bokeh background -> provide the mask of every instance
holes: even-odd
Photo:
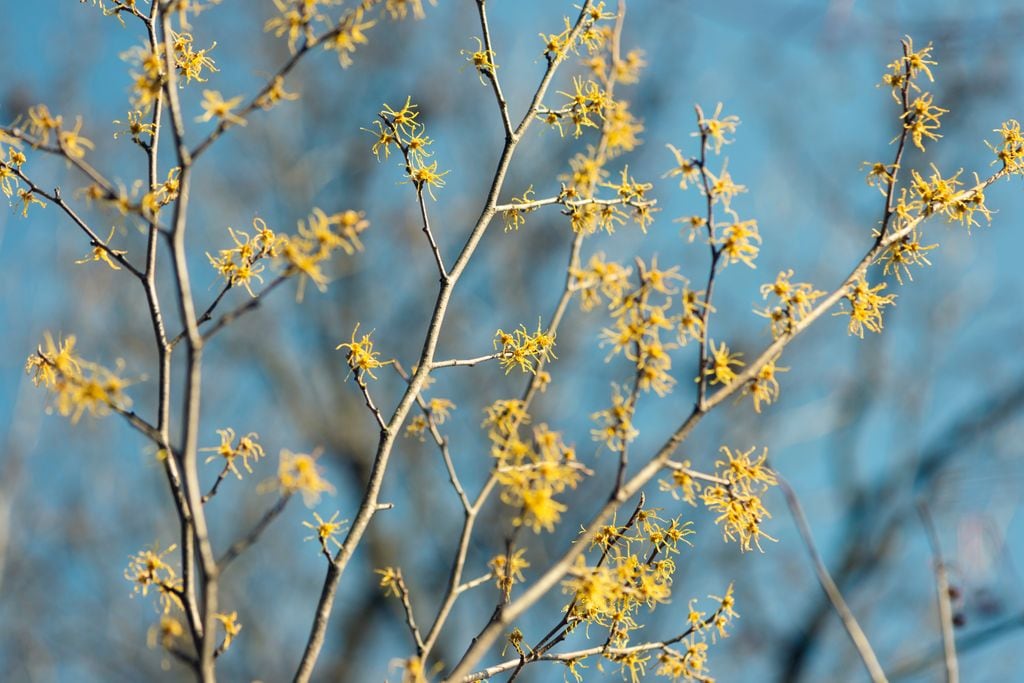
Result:
[[[903,286],[882,336],[849,337],[842,319],[824,318],[785,352],[782,400],[760,414],[730,402],[704,421],[682,450],[698,466],[710,468],[719,445],[763,445],[801,497],[822,553],[894,681],[943,681],[931,557],[914,503],[927,501],[957,590],[958,638],[964,681],[1024,681],[1016,653],[1024,643],[1021,498],[1024,481],[1024,276],[1024,196],[1019,181],[991,187],[988,204],[998,209],[991,227],[928,226],[934,265]],[[211,506],[214,540],[223,546],[245,531],[272,501],[255,486],[273,473],[278,449],[322,450],[336,493],[315,509],[352,517],[378,434],[335,346],[361,321],[387,356],[414,363],[435,293],[436,273],[420,232],[414,197],[395,163],[376,163],[364,131],[383,102],[418,101],[448,183],[430,209],[443,253],[453,259],[479,211],[502,138],[493,100],[459,53],[479,31],[473,1],[441,0],[424,21],[379,25],[347,71],[328,53],[311,54],[286,84],[304,95],[228,134],[197,166],[191,217],[192,265],[200,303],[217,291],[204,253],[227,244],[226,227],[247,228],[255,215],[286,231],[313,206],[364,209],[372,223],[364,254],[335,262],[330,289],[296,303],[291,285],[216,339],[207,352],[202,445],[214,445],[218,427],[258,431],[271,456],[244,483],[229,479]],[[734,178],[751,189],[733,207],[759,222],[764,242],[756,271],[730,266],[719,281],[713,336],[752,356],[770,340],[756,288],[785,267],[822,288],[833,288],[868,247],[882,198],[864,183],[861,161],[890,159],[898,124],[889,92],[875,87],[904,34],[936,45],[935,101],[950,111],[926,158],[911,148],[905,167],[990,172],[985,140],[1003,119],[1023,117],[1024,5],[1017,1],[909,0],[702,3],[631,0],[623,47],[643,49],[649,66],[639,84],[618,89],[645,123],[644,146],[621,159],[636,177],[653,181],[661,213],[646,237],[633,226],[585,240],[584,259],[597,250],[623,261],[655,254],[699,283],[706,271],[706,249],[683,239],[673,218],[699,211],[700,198],[658,178],[672,163],[666,142],[693,152],[693,103],[739,115],[743,122],[727,154]],[[143,440],[116,419],[68,421],[45,412],[47,398],[23,373],[23,361],[47,331],[77,334],[82,355],[110,364],[122,357],[133,377],[153,376],[155,359],[142,293],[123,272],[72,263],[89,251],[82,235],[51,206],[23,220],[15,209],[0,211],[0,680],[19,682],[185,680],[188,674],[144,645],[155,611],[122,577],[129,555],[153,543],[174,543],[177,528],[161,470]],[[866,676],[817,584],[780,494],[770,496],[772,544],[747,555],[723,541],[708,514],[660,496],[652,484],[648,498],[695,521],[695,549],[682,554],[672,605],[660,608],[643,632],[657,638],[679,631],[688,598],[719,594],[734,581],[740,618],[732,635],[712,648],[710,668],[720,681],[860,681]],[[371,569],[401,564],[423,622],[433,614],[461,518],[436,451],[414,439],[399,442],[383,495],[396,509],[378,516],[343,583],[316,681],[398,680],[388,662],[412,651],[397,602],[380,596]],[[69,120],[80,114],[97,149],[91,161],[127,187],[143,176],[143,157],[110,123],[126,116],[129,74],[119,54],[141,42],[142,33],[74,0],[1,1],[0,119],[7,123],[40,101]],[[311,512],[295,500],[262,541],[231,568],[224,598],[245,628],[219,666],[224,680],[287,680],[298,663],[322,581],[323,561],[300,524]],[[573,235],[565,218],[549,210],[533,214],[516,234],[493,225],[455,295],[438,358],[486,354],[494,330],[551,315]],[[590,414],[607,406],[610,383],[630,376],[623,361],[606,363],[596,337],[607,316],[574,305],[559,334],[553,386],[535,405],[535,419],[563,432],[601,479],[615,464],[590,441]],[[274,9],[270,0],[227,0],[193,21],[197,45],[217,43],[209,86],[229,95],[249,93],[287,57],[286,45],[261,31]],[[538,32],[556,32],[573,3],[547,0],[492,0],[490,10],[501,78],[516,118],[544,68]],[[479,425],[485,404],[521,393],[524,377],[491,367],[442,371],[432,395],[452,398],[459,408],[446,430],[470,491],[484,480],[489,455]],[[513,166],[504,199],[533,184],[539,197],[555,194],[568,157],[586,144],[535,125]],[[693,348],[676,353],[678,388],[666,398],[643,397],[636,456],[655,449],[690,410]],[[439,651],[451,663],[489,616],[495,592],[485,588],[460,600]],[[470,555],[471,577],[502,547],[501,504],[494,501]],[[566,545],[576,528],[570,522],[556,535],[528,538],[534,572]],[[533,641],[556,620],[564,599],[554,592],[520,624]],[[62,165],[31,156],[32,175],[69,193],[81,182]],[[569,499],[572,519],[588,518],[608,486],[597,480]],[[98,212],[89,215],[138,254],[143,237],[117,216]],[[386,372],[373,391],[388,409],[402,386]],[[154,410],[151,378],[130,391],[143,416]],[[536,663],[523,680],[561,681],[562,666]],[[185,108],[197,116],[200,87],[184,91]],[[579,67],[566,65],[558,84],[563,88]],[[586,676],[617,680],[616,668]],[[192,122],[190,138],[197,141],[206,127]]]

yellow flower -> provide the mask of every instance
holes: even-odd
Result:
[[[778,398],[780,387],[776,375],[781,372],[788,371],[788,368],[776,367],[776,358],[765,363],[758,372],[743,388],[743,395],[751,394],[756,413],[761,413],[761,402],[770,405]]]
[[[90,253],[81,259],[75,261],[76,264],[82,264],[90,262],[101,262],[106,263],[112,270],[120,270],[120,266],[113,260],[112,255],[117,256],[122,256],[127,253],[126,251],[113,249],[108,246],[110,241],[113,236],[116,226],[112,226],[111,231],[104,244],[95,244]]]
[[[68,157],[75,159],[80,159],[84,157],[86,148],[90,150],[94,149],[94,143],[79,134],[83,124],[81,117],[77,117],[75,128],[71,130],[60,130],[58,137],[61,149],[66,153]]]
[[[734,134],[736,129],[740,122],[739,117],[735,115],[721,116],[723,104],[719,102],[714,113],[710,118],[702,115],[699,122],[700,132],[691,134],[695,136],[704,135],[710,140],[716,154],[721,153],[721,147],[725,144],[730,144],[732,140],[726,138],[726,135]]]
[[[216,118],[220,122],[225,122],[244,126],[248,122],[243,118],[231,111],[241,104],[243,97],[239,96],[225,101],[219,91],[209,90],[204,90],[201,106],[205,113],[195,119],[199,122],[206,122]]]
[[[225,652],[230,646],[234,638],[241,630],[242,626],[237,620],[237,610],[229,614],[225,613],[218,613],[214,614],[214,618],[219,621],[225,632],[224,638],[218,649]]]
[[[676,160],[677,165],[665,173],[664,177],[679,177],[679,189],[686,190],[689,183],[696,183],[700,178],[700,165],[697,159],[689,157],[684,157],[681,151],[669,143],[667,147],[673,154]]]
[[[266,110],[271,108],[281,101],[291,101],[298,100],[301,96],[297,93],[289,93],[284,90],[284,80],[283,76],[275,76],[269,88],[257,101],[257,105]]]
[[[488,565],[491,569],[497,586],[507,598],[510,594],[514,584],[525,580],[523,570],[529,567],[530,563],[524,559],[525,548],[520,548],[510,554],[502,553],[495,556],[489,561]]]
[[[174,544],[161,552],[156,551],[158,546],[154,545],[151,549],[146,549],[132,556],[123,576],[133,583],[133,592],[146,596],[151,588],[157,591],[163,615],[168,614],[172,607],[182,608],[181,594],[183,589],[183,583],[172,566],[163,560],[178,547]]]
[[[383,589],[385,596],[401,597],[403,587],[404,587],[401,570],[394,567],[386,567],[382,569],[375,569],[374,572],[381,575],[379,586]]]
[[[321,468],[317,467],[315,455],[296,454],[286,449],[280,452],[280,461],[277,478],[277,486],[282,493],[286,495],[301,493],[306,505],[310,506],[316,503],[324,492],[333,493],[335,488],[322,477]]]
[[[732,366],[742,367],[746,364],[739,360],[743,353],[732,353],[723,341],[716,350],[714,342],[710,342],[712,357],[709,361],[708,367],[704,368],[704,375],[711,377],[711,384],[728,384],[737,377]]]
[[[304,540],[318,540],[324,552],[328,552],[328,542],[333,543],[336,547],[341,548],[341,543],[337,540],[336,536],[342,532],[348,520],[337,520],[340,513],[337,510],[328,520],[324,520],[316,512],[312,513],[315,520],[315,524],[307,521],[302,522],[302,525],[314,531],[314,535],[306,537]]]
[[[464,55],[469,63],[473,65],[478,72],[481,82],[486,84],[483,78],[483,74],[493,75],[497,67],[494,61],[495,53],[491,50],[484,49],[483,43],[479,37],[474,36],[473,39],[477,44],[477,50],[461,50],[460,53]]]
[[[841,311],[833,315],[849,315],[850,319],[848,327],[849,334],[855,334],[863,338],[865,329],[872,332],[878,333],[882,330],[883,307],[894,304],[895,294],[882,295],[878,293],[886,288],[886,283],[881,283],[873,287],[861,276],[850,287],[846,297],[850,305],[850,311]]]
[[[555,358],[553,351],[555,343],[555,333],[545,333],[538,322],[537,331],[531,335],[523,325],[508,334],[500,329],[495,332],[494,347],[499,353],[499,360],[507,375],[514,367],[518,367],[524,372],[536,373],[535,362],[545,362]]]
[[[358,7],[344,15],[336,28],[332,31],[330,36],[323,43],[323,47],[328,50],[332,50],[338,53],[339,63],[345,69],[353,63],[351,56],[361,44],[369,42],[365,32],[376,24],[376,20],[362,21],[364,11],[362,7]]]
[[[224,458],[225,468],[235,474],[238,479],[242,479],[242,475],[236,464],[236,459],[241,459],[243,466],[247,472],[252,473],[252,469],[249,463],[249,459],[258,460],[264,456],[264,448],[255,440],[259,438],[255,432],[251,432],[239,438],[235,445],[235,431],[230,428],[216,430],[222,441],[218,446],[199,449],[203,451],[212,451],[216,453],[204,461],[208,463],[218,458]]]
[[[755,268],[754,259],[758,256],[761,239],[759,234],[756,220],[740,221],[736,214],[730,211],[734,220],[720,225],[723,229],[718,244],[726,265],[741,262],[751,268]]]
[[[359,326],[358,322],[352,333],[350,342],[342,343],[337,346],[336,351],[344,348],[348,350],[347,361],[351,370],[357,372],[360,376],[364,373],[377,380],[372,370],[394,363],[394,360],[379,361],[379,352],[374,351],[372,341],[370,337],[372,333],[366,334],[357,342],[356,337]]]
[[[41,200],[30,190],[19,188],[17,191],[18,198],[22,203],[22,210],[21,214],[23,217],[27,217],[29,208],[32,204],[35,204],[45,208],[46,204]]]

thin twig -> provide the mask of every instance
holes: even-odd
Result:
[[[209,327],[203,332],[203,339],[208,340],[227,326],[242,316],[258,308],[263,302],[264,297],[278,287],[289,278],[287,274],[281,274],[256,294],[256,295],[234,309],[225,313],[219,318]]]
[[[369,388],[364,378],[364,371],[358,369],[355,374],[355,380],[364,398],[366,405],[375,418],[382,432],[387,432],[389,428],[388,424],[374,402],[370,393]]]
[[[379,117],[384,126],[388,128],[396,141],[405,161],[406,172],[414,186],[422,222],[422,230],[427,238],[437,268],[439,272],[442,284],[449,278],[437,243],[432,231],[424,193],[425,181],[421,180],[417,181],[412,179],[414,167],[412,153],[408,144],[403,144],[401,134],[394,122],[382,113]]]
[[[778,482],[813,565],[820,584],[828,597],[855,647],[873,683],[886,683],[887,679],[870,643],[832,578],[819,554],[801,505],[793,489],[783,477],[776,472]]]
[[[395,583],[403,609],[406,623],[414,642],[418,655],[422,656],[424,649],[424,642],[416,623],[408,589],[405,583],[401,572],[399,571],[396,578]]]
[[[707,169],[708,131],[701,106],[697,105],[695,109],[700,137],[700,154],[698,163],[706,206],[706,213],[705,217],[710,255],[707,283],[704,292],[704,300],[700,318],[701,332],[697,381],[698,387],[697,407],[704,411],[708,382],[707,372],[710,317],[713,309],[712,304],[713,291],[722,249],[716,244],[714,209],[715,198],[711,190],[711,183]]]
[[[515,138],[507,102],[502,91],[498,77],[496,73],[497,63],[493,68],[483,69],[478,69],[489,81],[493,89],[506,138],[509,142]],[[496,53],[493,49],[485,6],[487,0],[477,0],[477,5],[483,40],[483,48],[486,54],[490,57],[493,65]]]
[[[257,542],[261,535],[284,509],[291,497],[292,493],[283,493],[273,506],[268,509],[250,531],[244,536],[229,547],[227,551],[216,561],[221,570],[225,568],[247,549]]]
[[[219,473],[214,483],[211,487],[207,494],[202,497],[202,504],[206,503],[215,496],[219,489],[220,485],[230,470],[230,465],[226,464]]]
[[[467,359],[453,359],[442,361],[436,361],[431,364],[432,369],[455,367],[473,367],[481,363],[504,357],[502,353],[493,353],[488,355]]]
[[[497,205],[496,210],[502,212],[513,210],[530,211],[546,206],[559,205],[569,208],[577,208],[590,205],[607,206],[625,205],[632,207],[654,207],[658,202],[652,199],[643,201],[629,200],[621,198],[609,198],[605,199],[594,197],[590,197],[575,199],[568,199],[557,196],[541,199]]]
[[[671,638],[661,641],[652,641],[625,647],[608,647],[607,644],[568,652],[553,654],[529,654],[525,657],[503,662],[463,677],[460,683],[473,683],[477,681],[486,680],[506,671],[518,669],[524,659],[529,663],[541,661],[568,663],[596,655],[600,655],[610,659],[626,655],[657,650],[667,650],[672,645],[680,642],[695,632],[708,628],[722,612],[720,608],[700,622],[700,626],[691,626],[681,633]]]
[[[450,481],[464,511],[469,513],[471,505],[457,474],[450,451],[448,441],[440,432],[437,422],[429,405],[421,395],[417,395],[416,401],[427,421],[428,430],[439,450]],[[395,370],[406,383],[410,382],[411,378],[398,361],[392,364]]]
[[[144,274],[129,261],[124,255],[110,247],[64,200],[59,188],[55,188],[52,192],[47,192],[34,183],[19,169],[15,167],[11,167],[17,177],[27,185],[29,194],[42,196],[55,204],[89,237],[90,246],[102,249],[107,255],[118,263],[134,276],[141,281],[145,278]]]
[[[944,561],[937,531],[925,500],[919,500],[917,506],[926,533],[934,564],[936,583],[936,591],[947,683],[959,683],[959,669],[955,638],[948,571]]]
[[[174,202],[171,234],[170,239],[178,308],[187,333],[187,341],[183,408],[181,418],[181,450],[180,459],[185,494],[191,513],[191,528],[202,576],[202,593],[201,610],[203,634],[198,652],[199,674],[202,683],[215,683],[215,617],[218,605],[218,567],[209,537],[198,473],[198,434],[200,415],[203,338],[198,328],[189,272],[185,241],[187,218],[190,195],[192,158],[186,146],[184,122],[178,92],[170,16],[166,12],[160,15],[165,77],[163,89],[171,119],[171,127],[180,174],[178,196]],[[196,577],[187,577],[189,584]]]

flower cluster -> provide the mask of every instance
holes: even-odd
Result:
[[[350,342],[340,343],[335,350],[348,349],[346,361],[352,371],[358,373],[357,377],[361,378],[364,373],[375,379],[377,379],[372,370],[394,363],[394,360],[383,361],[379,360],[379,352],[374,351],[374,343],[370,338],[373,332],[365,334],[357,341],[356,336],[360,325],[357,324],[352,333]]]
[[[560,434],[541,424],[534,428],[531,435],[524,438],[521,434],[521,428],[530,422],[522,400],[499,400],[487,408],[483,426],[487,428],[498,483],[501,487],[501,501],[519,511],[513,521],[516,525],[529,526],[536,534],[542,530],[553,531],[567,507],[554,497],[569,488],[575,488],[581,479],[585,470],[576,459],[575,451],[562,441]]]
[[[175,65],[178,75],[185,79],[185,83],[189,84],[194,80],[198,82],[206,82],[207,78],[203,78],[203,69],[213,72],[218,71],[208,53],[214,49],[216,42],[207,48],[197,50],[193,48],[193,36],[188,33],[176,33],[172,31],[171,34]]]
[[[707,509],[718,514],[715,521],[721,524],[724,538],[730,541],[738,541],[742,551],[750,551],[753,545],[763,552],[759,539],[775,540],[761,529],[762,522],[771,516],[761,500],[768,488],[777,484],[776,476],[765,464],[767,457],[767,449],[762,450],[761,456],[751,459],[757,447],[752,447],[746,451],[733,451],[724,446],[720,449],[727,459],[716,461],[717,475],[722,482],[704,487],[701,497]]]
[[[882,84],[890,88],[893,99],[905,109],[902,118],[904,127],[909,134],[915,146],[924,151],[923,139],[935,140],[942,137],[935,132],[940,126],[940,117],[949,111],[934,105],[932,95],[921,90],[917,78],[922,73],[931,81],[935,81],[930,67],[937,63],[931,59],[932,43],[915,52],[911,37],[906,37],[903,41],[903,55],[891,62],[882,78]],[[919,93],[911,102],[910,98],[911,92]]]
[[[883,325],[883,315],[882,311],[885,306],[894,304],[895,294],[882,294],[878,293],[887,287],[886,283],[881,283],[872,287],[863,276],[853,282],[845,297],[850,306],[848,311],[840,311],[834,315],[846,315],[850,317],[848,328],[850,334],[855,334],[863,338],[865,329],[872,332],[880,333]]]
[[[708,595],[709,599],[717,602],[717,607],[710,615],[696,610],[694,606],[696,600],[690,600],[688,618],[692,632],[679,642],[684,648],[664,647],[658,657],[658,667],[655,671],[656,675],[679,681],[702,683],[714,683],[707,670],[708,649],[707,632],[711,632],[712,643],[718,637],[728,637],[728,628],[739,615],[735,610],[735,599],[733,595],[733,585],[730,583],[724,596]]]
[[[130,562],[124,573],[125,578],[132,583],[134,592],[143,595],[148,595],[149,590],[153,589],[157,592],[160,609],[163,615],[168,615],[174,607],[182,608],[181,596],[183,589],[183,582],[173,567],[163,559],[176,549],[177,545],[172,545],[162,552],[157,552],[157,546],[140,552],[130,558]]]
[[[332,485],[323,478],[322,469],[317,464],[315,455],[303,454],[297,454],[285,449],[280,452],[280,459],[278,473],[273,485],[284,495],[301,494],[307,507],[314,504],[319,500],[321,493],[333,493],[334,489]]]
[[[629,647],[632,633],[641,627],[637,616],[643,608],[652,609],[669,602],[676,565],[672,555],[678,553],[680,544],[690,544],[686,537],[693,533],[689,523],[682,523],[679,518],[663,519],[657,510],[640,507],[624,526],[613,523],[599,529],[592,543],[593,550],[601,555],[593,564],[582,554],[561,585],[572,598],[566,609],[568,629],[573,630],[581,624],[599,626],[608,633],[602,657],[620,665],[627,680],[640,680],[650,659],[643,649]],[[707,660],[708,638],[726,637],[732,620],[737,617],[731,585],[723,597],[709,596],[715,602],[710,613],[697,608],[698,599],[689,600],[684,632],[661,645],[656,674],[675,680],[711,681],[706,668]]]
[[[359,236],[370,226],[363,211],[347,210],[332,214],[328,214],[318,208],[314,208],[307,221],[299,221],[297,234],[287,236],[281,248],[281,257],[286,265],[285,273],[291,275],[300,275],[303,284],[307,278],[322,291],[326,288],[327,279],[320,268],[339,249],[350,255],[363,249]]]
[[[415,187],[418,193],[425,191],[435,200],[434,190],[445,186],[444,177],[449,171],[438,171],[438,161],[428,162],[428,158],[432,156],[431,146],[434,141],[426,135],[424,126],[418,119],[419,115],[418,106],[410,101],[408,97],[403,106],[397,110],[386,104],[372,123],[373,129],[363,129],[377,136],[377,140],[370,149],[380,162],[382,153],[385,159],[389,157],[392,149],[396,149],[402,154],[407,181]]]
[[[742,261],[748,265],[753,266],[751,259],[757,256],[757,248],[751,242],[760,242],[755,221],[741,221],[731,209],[731,201],[737,195],[746,191],[747,187],[734,182],[728,170],[728,159],[724,160],[721,170],[717,174],[708,168],[704,159],[708,150],[720,155],[722,146],[734,142],[730,136],[734,134],[740,122],[736,115],[722,116],[722,104],[719,102],[713,115],[709,117],[698,107],[698,128],[692,135],[701,139],[701,157],[687,156],[673,145],[667,145],[677,164],[665,173],[665,177],[679,177],[679,189],[684,190],[693,185],[703,194],[709,196],[712,204],[721,203],[733,219],[721,225],[730,232],[717,242],[719,249],[727,250],[728,262]],[[676,219],[692,227],[690,237],[692,241],[696,230],[706,227],[709,219],[699,216]],[[715,231],[711,231],[712,239]]]
[[[904,274],[909,280],[913,280],[911,266],[931,265],[931,261],[927,257],[927,251],[937,248],[937,244],[921,245],[921,236],[919,230],[915,227],[911,231],[889,245],[878,257],[875,261],[883,263],[883,274],[888,276],[891,272],[902,285]]]
[[[592,439],[603,443],[614,452],[621,451],[640,434],[633,424],[633,417],[635,410],[635,400],[631,394],[624,393],[622,387],[616,384],[612,384],[612,406],[608,409],[596,412],[591,415],[591,419],[598,422],[599,426],[591,431]]]
[[[321,547],[322,552],[329,555],[329,545],[331,544],[340,549],[341,544],[336,537],[344,530],[349,520],[337,520],[341,512],[336,511],[329,519],[325,520],[318,514],[314,511],[313,515],[315,522],[303,521],[302,525],[314,531],[314,535],[306,537],[306,540],[317,540]]]
[[[772,337],[775,339],[793,332],[797,324],[809,314],[816,300],[826,293],[816,289],[807,282],[795,283],[791,281],[795,271],[790,269],[779,272],[774,282],[762,285],[760,291],[763,299],[774,297],[775,303],[762,310],[754,309],[756,314],[766,318],[770,321]]]
[[[602,182],[602,186],[615,190],[621,203],[633,208],[633,221],[646,233],[646,229],[653,221],[653,203],[646,198],[646,193],[653,188],[653,184],[646,182],[639,182],[629,175],[629,169],[627,165],[620,171],[620,183]],[[605,227],[608,232],[613,232]]]
[[[563,585],[563,590],[573,597],[567,610],[569,624],[594,624],[608,630],[608,642],[616,648],[628,645],[631,632],[640,626],[635,618],[641,607],[651,608],[670,601],[672,580],[677,565],[671,555],[678,553],[680,544],[690,544],[686,537],[694,533],[689,523],[683,523],[677,518],[666,520],[660,517],[657,509],[642,509],[625,525],[611,524],[600,529],[592,544],[600,552],[603,562],[590,565],[582,554]]]
[[[751,395],[755,412],[760,413],[762,403],[770,405],[776,401],[779,395],[780,387],[777,377],[777,373],[786,372],[789,368],[778,367],[776,363],[777,357],[764,363],[753,377],[743,387],[742,395]]]
[[[289,51],[294,53],[300,38],[307,44],[313,44],[317,41],[315,31],[317,24],[326,25],[330,19],[321,11],[322,7],[340,4],[340,0],[308,0],[298,3],[281,0],[272,0],[279,14],[264,22],[264,32],[273,32],[275,37],[287,36]]]
[[[228,231],[235,246],[227,249],[221,249],[216,257],[207,252],[207,257],[217,273],[222,277],[229,287],[243,286],[251,296],[255,296],[252,287],[252,279],[263,282],[261,274],[265,268],[263,259],[279,256],[285,238],[274,233],[260,217],[253,220],[254,235],[234,230],[229,226]]]
[[[455,405],[451,400],[444,398],[431,398],[426,404],[423,414],[417,415],[407,424],[405,432],[407,436],[414,436],[425,441],[425,433],[430,429],[431,425],[439,426],[444,424],[448,418]]]
[[[677,329],[680,321],[669,312],[672,304],[672,295],[679,291],[675,283],[687,281],[678,272],[679,268],[660,269],[655,258],[648,265],[638,259],[638,286],[611,301],[614,326],[601,331],[601,344],[613,347],[605,360],[620,353],[635,364],[637,372],[637,387],[645,391],[654,390],[660,397],[671,391],[676,382],[671,375],[672,361],[669,352],[678,346],[675,342],[664,342],[662,332]]]
[[[121,58],[137,67],[140,70],[129,72],[132,79],[131,94],[131,101],[133,108],[143,114],[149,112],[156,101],[160,98],[165,77],[164,75],[163,52],[161,47],[154,51],[144,47],[137,46],[121,54]]]
[[[128,410],[132,400],[123,392],[131,382],[120,376],[120,361],[116,372],[83,359],[75,351],[76,337],[71,335],[56,343],[50,334],[46,332],[43,344],[28,358],[25,368],[27,373],[32,374],[33,383],[37,386],[42,385],[54,394],[54,405],[61,416],[71,416],[71,422],[76,423],[86,411],[93,417],[105,416],[112,410]]]
[[[709,377],[712,385],[717,384],[728,385],[738,376],[732,366],[742,367],[746,364],[740,360],[742,353],[732,352],[723,341],[716,347],[713,341],[710,342],[711,356],[707,360],[707,364],[703,371],[704,376]],[[702,378],[698,377],[697,382]]]
[[[524,372],[536,373],[537,363],[544,363],[556,358],[553,352],[555,344],[555,334],[551,332],[545,332],[538,321],[537,330],[531,334],[523,324],[509,332],[497,330],[493,344],[502,366],[508,374],[513,368],[517,367]]]
[[[269,228],[264,220],[258,217],[253,220],[253,235],[227,228],[235,247],[220,250],[217,256],[206,254],[212,266],[230,287],[243,286],[253,297],[252,280],[263,282],[262,274],[265,269],[265,259],[272,259],[282,267],[284,276],[298,276],[300,280],[298,294],[300,300],[307,278],[323,292],[328,281],[322,269],[323,264],[339,249],[350,256],[363,248],[359,235],[370,226],[362,211],[346,210],[330,215],[318,208],[314,208],[308,219],[299,221],[296,235],[279,234]]]
[[[730,210],[731,219],[716,225],[721,231],[716,241],[716,245],[722,256],[725,265],[741,262],[751,268],[755,268],[754,260],[759,252],[761,240],[756,220],[740,220],[737,214]]]
[[[530,563],[524,558],[525,548],[521,548],[510,552],[499,554],[493,557],[488,564],[492,572],[496,585],[507,600],[510,596],[512,588],[515,583],[525,580],[523,571],[530,567]]]
[[[1004,169],[1011,173],[1019,174],[1024,173],[1024,135],[1022,135],[1020,123],[1016,120],[1012,119],[1003,123],[1000,128],[993,131],[1000,134],[1001,140],[997,146],[987,142],[986,143],[996,156],[996,162],[1001,164]]]
[[[587,80],[577,76],[573,80],[573,92],[558,91],[567,100],[562,107],[556,109],[540,108],[536,116],[558,130],[564,136],[564,123],[570,124],[574,137],[579,138],[584,127],[600,128],[598,121],[604,121],[611,102],[606,92],[594,80]]]
[[[906,205],[905,211],[916,211],[922,218],[937,213],[943,214],[947,220],[959,222],[969,228],[978,224],[974,213],[980,213],[987,221],[991,222],[991,212],[985,204],[984,187],[976,175],[974,185],[962,191],[963,182],[959,179],[962,169],[952,176],[944,178],[938,169],[932,164],[932,172],[927,179],[913,169],[910,189],[913,197]]]
[[[359,47],[368,43],[367,31],[378,24],[378,19],[367,18],[367,11],[378,2],[361,2],[346,11],[335,21],[326,13],[326,8],[342,4],[342,0],[303,0],[299,2],[291,2],[284,0],[273,0],[277,14],[265,22],[264,31],[273,33],[275,37],[287,37],[288,47],[293,54],[318,44],[327,50],[336,52],[342,69],[353,65],[353,56]],[[420,20],[425,16],[422,0],[385,0],[379,16],[395,20],[402,20],[410,16]]]
[[[603,303],[602,295],[612,302],[621,301],[628,286],[633,269],[613,261],[607,261],[604,252],[597,252],[592,255],[585,268],[575,265],[571,266],[572,290],[579,293],[582,311],[589,311]]]
[[[238,468],[236,460],[241,460],[244,469],[251,474],[252,470],[249,460],[257,461],[264,456],[264,448],[257,442],[258,436],[254,431],[236,438],[236,432],[231,428],[217,429],[221,442],[216,446],[201,449],[199,450],[215,452],[206,460],[207,464],[221,457],[224,461],[224,469],[234,474],[238,479],[242,479],[242,475]]]

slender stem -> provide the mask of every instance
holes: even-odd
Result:
[[[493,353],[488,355],[467,359],[454,359],[442,361],[436,361],[432,363],[432,369],[455,367],[472,367],[485,362],[501,358],[503,354],[499,353]]]
[[[530,211],[546,206],[559,205],[569,208],[575,208],[589,205],[608,206],[622,205],[651,207],[657,204],[656,200],[635,201],[621,198],[609,198],[605,199],[594,197],[587,197],[576,199],[568,199],[556,196],[541,199],[497,205],[496,209],[502,212],[511,210]]]
[[[214,483],[211,487],[207,494],[202,497],[202,503],[204,504],[214,497],[218,491],[221,484],[230,470],[230,465],[225,465],[219,473]]]
[[[469,512],[471,508],[470,503],[456,471],[451,455],[447,438],[441,435],[437,422],[429,405],[421,396],[417,394],[416,401],[427,421],[428,430],[439,449],[451,484],[460,501],[464,512]],[[406,383],[410,382],[410,377],[398,361],[393,364],[394,369]]]
[[[936,579],[936,592],[940,627],[942,638],[947,683],[959,683],[959,668],[954,630],[948,571],[942,555],[938,534],[928,507],[924,500],[920,500],[917,507],[924,527],[933,559]]]
[[[886,683],[887,678],[867,638],[828,571],[817,549],[801,505],[794,491],[785,479],[776,473],[779,484],[813,565],[820,584],[828,597],[855,647],[873,683]]]
[[[247,549],[257,542],[260,536],[283,511],[291,498],[292,493],[284,493],[273,506],[268,509],[248,533],[229,547],[227,551],[217,560],[217,565],[222,571]]]
[[[203,636],[198,654],[200,679],[205,683],[215,682],[215,618],[218,602],[218,568],[209,537],[198,475],[198,434],[200,414],[203,338],[198,329],[185,247],[185,235],[190,194],[192,157],[184,141],[185,129],[179,100],[169,14],[161,14],[165,77],[164,91],[169,109],[178,164],[181,169],[179,194],[174,204],[171,237],[171,249],[179,312],[187,333],[186,371],[181,429],[182,441],[180,456],[184,487],[191,514],[193,536],[201,570]]]
[[[695,107],[700,137],[700,148],[699,167],[706,206],[706,226],[710,253],[708,277],[704,295],[704,304],[701,314],[701,332],[698,373],[697,377],[698,391],[697,407],[703,411],[709,382],[706,371],[708,361],[709,331],[713,292],[721,251],[716,242],[714,208],[715,198],[711,191],[711,184],[707,167],[708,134],[702,109],[699,105]]]
[[[479,70],[488,80],[491,84],[496,100],[505,133],[507,139],[511,139],[514,135],[507,102],[502,91],[498,77],[496,73],[497,65],[495,64],[494,68]],[[492,44],[489,25],[486,12],[486,0],[477,0],[477,5],[483,39],[483,45],[487,55],[493,60],[495,53]]]
[[[355,380],[363,396],[367,407],[371,412],[375,418],[383,433],[388,431],[389,427],[383,416],[373,400],[368,387],[364,378],[362,370],[357,370],[355,376]]]
[[[140,281],[144,280],[144,274],[136,267],[120,252],[111,248],[65,201],[59,188],[55,188],[52,192],[47,192],[32,182],[19,168],[10,167],[18,178],[27,185],[29,194],[42,196],[55,204],[89,237],[90,245],[101,249],[111,258],[123,267]]]
[[[414,642],[418,655],[422,658],[424,651],[424,642],[415,620],[413,609],[411,603],[409,591],[405,583],[401,572],[398,572],[395,583],[403,609],[406,623]]]

